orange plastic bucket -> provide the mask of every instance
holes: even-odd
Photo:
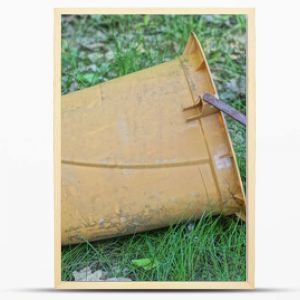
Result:
[[[163,227],[187,219],[196,219],[206,212],[217,214],[237,214],[245,218],[245,198],[234,152],[222,113],[208,104],[203,104],[201,110],[197,108],[183,111],[184,107],[192,106],[203,93],[217,94],[211,75],[200,44],[195,35],[192,34],[182,55],[174,60],[70,94],[62,97],[62,239],[63,244],[77,243],[87,240],[98,240]],[[186,118],[197,115],[200,117],[191,121]]]

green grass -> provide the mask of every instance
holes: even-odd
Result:
[[[94,16],[62,16],[62,94],[81,89],[148,67],[173,59],[182,53],[191,31],[194,31],[200,40],[209,63],[220,98],[246,114],[246,20],[244,16],[215,15],[189,16],[144,16],[140,15],[110,16],[92,15]],[[73,280],[72,272],[89,266],[93,269],[107,270],[113,276],[128,276],[134,280],[196,280],[237,281],[246,279],[246,226],[235,217],[204,217],[199,222],[185,223],[158,231],[138,234],[131,236],[93,243],[84,243],[76,246],[64,247],[62,251],[62,280]],[[229,130],[233,143],[243,183],[246,189],[246,129],[234,120],[226,118]],[[131,261],[138,258],[156,258],[154,267],[148,271],[136,266]],[[193,230],[187,229],[193,224]]]
[[[94,270],[100,269],[108,272],[111,277],[127,277],[135,280],[146,281],[244,281],[246,277],[245,252],[246,234],[244,224],[235,218],[205,216],[196,222],[182,223],[169,228],[149,233],[142,233],[130,236],[93,243],[88,242],[74,246],[66,246],[62,252],[62,280],[72,280],[72,272],[89,266]],[[146,258],[154,262],[148,270],[134,264],[133,260]]]

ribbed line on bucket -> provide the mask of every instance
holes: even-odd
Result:
[[[155,163],[147,164],[129,164],[107,163],[90,163],[86,162],[72,161],[62,160],[61,162],[64,164],[79,166],[89,167],[100,168],[108,168],[129,169],[144,169],[165,168],[180,167],[196,165],[200,165],[205,163],[209,163],[209,158],[202,158],[200,159],[188,161],[178,161],[174,162],[174,161],[170,162],[164,161]]]

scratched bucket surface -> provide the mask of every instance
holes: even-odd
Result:
[[[245,218],[245,198],[235,156],[222,113],[208,104],[203,104],[200,118],[190,121],[185,120],[201,113],[198,108],[186,111],[182,109],[196,103],[197,97],[205,92],[217,95],[200,43],[192,33],[182,56],[174,60],[63,96],[62,104],[62,174],[61,184],[62,208],[62,244],[69,244],[97,240],[159,228],[184,220],[198,218],[205,212],[228,215],[235,214]]]

